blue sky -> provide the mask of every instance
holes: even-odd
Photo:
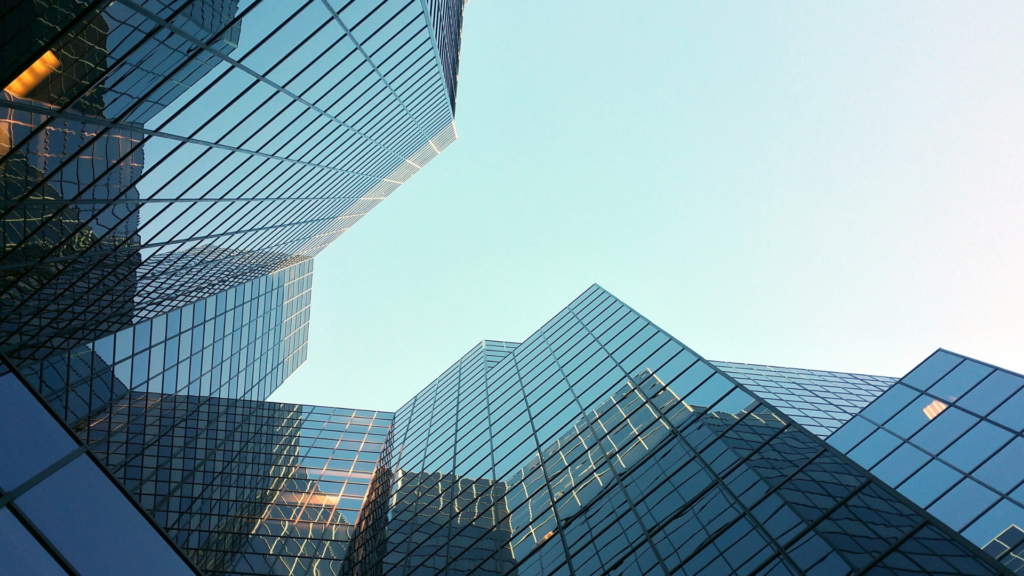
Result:
[[[1024,371],[1024,73],[1024,4],[1017,2],[712,2],[648,1],[634,4],[475,0],[466,6],[456,120],[460,139],[315,259],[309,358],[271,399],[280,401],[394,411],[481,339],[523,340],[595,281],[709,359],[901,376],[939,346],[1014,370]]]

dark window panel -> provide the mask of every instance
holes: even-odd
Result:
[[[25,527],[9,510],[0,508],[0,554],[0,566],[4,566],[5,573],[44,576],[67,576],[67,572],[56,561],[28,531]]]

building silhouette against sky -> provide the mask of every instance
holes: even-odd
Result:
[[[0,214],[4,243],[0,289],[0,573],[76,576],[161,575],[515,575],[667,574],[820,575],[1009,574],[1024,571],[1024,377],[940,349],[902,379],[706,360],[595,284],[521,343],[484,340],[393,413],[273,402],[267,399],[306,358],[314,256],[453,141],[463,3],[459,0],[121,0],[114,2],[20,0],[3,9],[0,42]]]
[[[118,574],[299,573],[307,563],[338,574],[381,448],[369,438],[388,429],[386,415],[265,403],[266,399],[305,358],[313,257],[455,140],[454,118],[462,12],[461,1],[130,0],[108,4],[78,0],[17,0],[0,12],[0,218],[4,245],[0,260],[0,351],[4,359],[0,404],[4,419],[0,456],[0,568],[17,567],[24,573]]]
[[[15,358],[40,358],[63,346],[88,342],[137,320],[152,317],[315,255],[456,139],[453,122],[462,2],[324,1],[148,0],[106,4],[72,0],[23,0],[5,13],[0,106],[0,170],[5,188],[0,213],[3,223],[0,348]]]
[[[118,335],[113,336],[114,370],[102,344],[66,363],[94,362],[71,370],[98,377],[45,397],[46,368],[4,375],[2,433],[4,521],[11,540],[38,544],[0,550],[7,565],[50,559],[51,573],[131,573],[134,557],[125,546],[160,560],[167,574],[1003,574],[1020,568],[1019,517],[1004,513],[1023,474],[1019,467],[998,464],[1011,439],[988,449],[970,480],[1003,489],[1000,502],[964,499],[959,523],[930,503],[954,493],[956,481],[927,502],[852,449],[846,429],[878,412],[903,382],[920,384],[923,373],[938,379],[969,360],[940,351],[824,440],[725,371],[745,370],[764,387],[788,377],[824,397],[886,381],[877,377],[707,361],[596,285],[522,343],[483,341],[393,414],[266,402],[264,385],[204,389],[202,384],[166,391],[126,385],[118,376]],[[126,347],[131,361],[197,325],[197,306],[192,305],[192,321]],[[113,542],[88,528],[100,506],[142,542],[119,537]],[[971,372],[978,386],[990,377],[1020,378],[988,367]],[[77,397],[101,398],[88,408],[72,409],[71,389]],[[264,383],[288,368],[279,363],[262,368]],[[999,469],[1004,484],[980,470]],[[229,336],[214,329],[213,347]],[[792,400],[799,417],[814,415]],[[300,297],[303,275],[291,280]],[[994,410],[1002,421],[1010,403]],[[203,312],[215,326],[220,314]],[[958,442],[976,442],[966,432]]]

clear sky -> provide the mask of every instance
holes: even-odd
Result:
[[[473,0],[465,9],[456,123],[460,139],[315,259],[309,360],[272,396],[272,400],[394,411],[483,338],[522,341],[595,281],[709,359],[901,376],[939,346],[1022,373],[1024,360],[1024,3],[971,1],[758,2],[655,0],[634,3]]]

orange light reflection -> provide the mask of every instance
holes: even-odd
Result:
[[[938,400],[935,400],[923,409],[923,411],[930,421],[936,417],[948,407],[946,404]]]
[[[13,81],[7,86],[4,90],[16,96],[24,98],[48,76],[59,68],[60,63],[58,59],[52,51],[47,51],[44,55],[23,72]]]

